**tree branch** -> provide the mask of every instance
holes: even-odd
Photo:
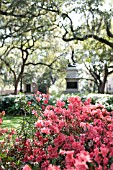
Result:
[[[98,41],[107,45],[112,48],[113,48],[113,43],[104,38],[100,37],[95,34],[88,34],[80,36],[77,36],[77,30],[81,28],[77,27],[79,28],[75,30],[73,28],[73,23],[71,19],[68,15],[69,14],[63,13],[62,15],[63,19],[68,18],[70,22],[70,25],[69,25],[72,35],[70,38],[69,34],[70,36],[70,32],[66,29],[64,25],[62,25],[65,31],[64,36],[63,34],[62,39],[66,42],[72,41],[75,40],[83,41],[88,39],[91,38],[92,38]],[[108,36],[113,38],[113,35],[110,31],[110,23],[107,22],[106,27]],[[99,30],[101,25],[101,23],[99,23],[99,27],[98,25],[97,30]],[[102,19],[99,20],[102,21]],[[88,26],[88,23],[87,24]]]
[[[43,65],[48,67],[51,68],[51,64],[47,64],[42,62],[32,63],[34,62],[29,62],[25,64],[25,66],[32,65],[34,66],[39,65]]]
[[[112,71],[109,71],[108,74],[109,75],[113,73],[113,69]]]
[[[109,68],[113,68],[113,65],[109,66],[107,67]]]
[[[113,38],[113,35],[110,30],[111,26],[111,25],[110,21],[107,21],[106,23],[106,27],[107,35],[112,38]]]
[[[32,63],[34,62],[29,62],[25,64],[26,66],[31,65],[35,65],[33,66],[39,65],[43,65],[48,67],[52,69],[53,69],[52,66],[58,59],[59,58],[66,53],[63,53],[61,54],[49,64],[47,64],[42,62]]]
[[[91,34],[85,35],[82,37],[77,37],[75,34],[74,36],[70,38],[66,38],[66,35],[69,33],[67,32],[66,31],[62,38],[63,40],[67,42],[75,40],[83,41],[89,39],[89,38],[93,38],[98,41],[107,45],[112,48],[113,48],[113,43],[103,38],[96,35]]]
[[[87,63],[84,63],[86,68],[89,72],[90,74],[94,79],[97,85],[98,85],[98,80],[100,84],[101,82],[100,75],[99,75],[94,71],[92,70],[90,66],[89,65],[89,69],[88,66],[85,64]]]

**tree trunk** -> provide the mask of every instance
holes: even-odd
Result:
[[[14,86],[14,95],[17,95],[18,93],[18,85],[22,77],[23,73],[20,73],[16,79],[15,77]]]
[[[14,95],[17,95],[18,93],[18,85],[19,81],[15,81],[14,88]]]
[[[98,93],[104,94],[105,92],[105,82],[103,82],[99,85],[98,89]]]
[[[103,79],[103,81],[101,81],[98,87],[98,93],[104,94],[105,92],[105,87],[107,80],[108,75],[106,74]]]
[[[22,85],[23,81],[22,83],[22,78],[21,76],[20,85],[20,92],[23,92]]]
[[[108,68],[107,64],[105,64],[104,69],[104,74],[103,81],[100,81],[99,88],[98,89],[99,91],[98,92],[102,94],[104,94],[105,90],[105,86],[107,81],[108,73]]]
[[[15,76],[14,88],[16,88],[14,89],[14,94],[17,95],[18,92],[18,84],[19,84],[19,82],[22,83],[22,76],[23,76],[24,68],[25,67],[25,63],[27,59],[27,56],[26,59],[24,59],[24,61],[23,61],[23,65],[21,66],[21,70],[17,78],[16,78],[16,76]],[[21,85],[22,86],[22,84]],[[21,81],[21,82],[20,81]]]

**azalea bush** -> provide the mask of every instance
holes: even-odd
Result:
[[[49,104],[49,96],[38,92],[35,97],[37,104],[32,101],[27,102],[24,109],[30,112],[31,116],[30,121],[24,121],[24,126],[22,127],[22,131],[18,132],[13,130],[9,131],[5,129],[0,129],[0,162],[1,170],[7,169],[40,170],[99,170],[113,170],[113,112],[109,112],[105,109],[103,105],[99,104],[95,105],[91,104],[91,100],[87,99],[86,101],[82,102],[80,97],[69,97],[66,102],[59,100],[56,101],[55,105]],[[0,123],[2,123],[2,118],[0,118]]]

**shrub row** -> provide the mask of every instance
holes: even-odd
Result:
[[[27,102],[32,101],[33,101],[34,106],[37,102],[34,96],[35,95],[21,95],[21,94],[16,96],[15,95],[5,96],[1,96],[0,99],[0,111],[4,111],[3,110],[8,114],[6,115],[21,115],[23,111],[23,108]],[[82,101],[84,101],[88,99],[89,97],[91,100],[91,104],[97,104],[99,103],[103,105],[107,110],[108,111],[112,111],[113,109],[113,96],[111,95],[102,95],[96,94],[90,95],[92,94],[88,95],[79,95],[78,93],[78,96],[80,96]],[[54,98],[56,97],[51,96],[49,102],[49,104],[54,105],[57,99]],[[67,98],[71,95],[64,95],[64,94],[59,98],[64,101],[65,101],[65,103],[67,102]]]

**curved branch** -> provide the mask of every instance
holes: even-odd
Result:
[[[113,48],[113,43],[103,38],[96,35],[91,36],[96,40],[107,45],[112,48]]]
[[[109,71],[108,74],[109,75],[113,73],[113,69],[112,71]]]
[[[73,24],[72,19],[67,15],[69,14],[63,13],[62,15],[63,19],[68,18],[70,22],[70,25],[69,25],[72,35],[71,37],[66,37],[68,36],[70,32],[66,29],[64,25],[62,25],[65,31],[64,35],[62,37],[63,40],[67,42],[75,40],[83,41],[89,39],[89,38],[93,38],[98,41],[107,45],[112,48],[113,48],[113,43],[104,38],[98,36],[94,34],[89,34],[81,36],[77,36],[77,31],[73,29]],[[110,30],[111,25],[110,27],[110,22],[107,21],[106,28],[107,34],[108,36],[113,38],[113,35]],[[99,31],[101,24],[102,19],[101,17],[100,22],[97,28],[97,31]]]
[[[63,19],[68,18],[70,21],[70,28],[72,33],[74,33],[73,24],[72,19],[67,15],[69,14],[63,13],[62,15]]]
[[[51,68],[51,64],[47,64],[42,62],[32,63],[33,62],[29,62],[25,64],[25,66],[32,65],[34,66],[39,65],[43,65],[48,67]]]
[[[52,66],[59,58],[65,54],[66,53],[63,53],[61,54],[49,64],[47,64],[42,62],[32,63],[34,62],[29,62],[25,64],[26,66],[31,65],[35,65],[33,66],[39,65],[43,65],[48,67],[52,69],[53,69]]]
[[[110,21],[107,21],[106,25],[106,29],[107,35],[112,38],[113,38],[113,35],[110,30],[111,26]]]
[[[77,37],[75,34],[74,36],[70,38],[66,38],[66,36],[68,32],[65,32],[65,33],[62,38],[63,40],[67,42],[75,40],[83,41],[89,39],[89,38],[93,38],[98,41],[107,45],[112,48],[113,48],[113,43],[103,38],[96,35],[90,34],[86,35],[82,37]]]

